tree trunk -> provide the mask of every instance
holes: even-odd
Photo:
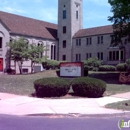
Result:
[[[19,71],[21,75],[22,73],[22,62],[20,61],[18,61]]]
[[[16,74],[16,61],[14,61],[15,71]]]
[[[31,61],[31,73],[33,73],[33,61]]]

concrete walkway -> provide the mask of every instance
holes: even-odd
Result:
[[[111,103],[117,102],[119,101],[130,100],[130,92],[128,93],[120,94],[106,97],[100,98],[88,98],[70,99],[44,99],[30,97],[24,96],[15,95],[3,93],[0,93],[0,114],[19,115],[37,115],[41,114],[46,115],[56,115],[54,114],[63,115],[88,115],[111,114],[123,114],[128,112],[129,111],[116,110],[104,108],[105,105]]]

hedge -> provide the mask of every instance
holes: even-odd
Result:
[[[36,80],[34,83],[35,92],[37,97],[58,97],[63,96],[67,94],[70,88],[70,83],[68,79],[66,79],[55,77],[51,77],[53,78],[45,78]]]
[[[102,65],[103,61],[99,60],[97,59],[99,58],[88,58],[90,59],[86,60],[83,61],[85,66],[94,67],[100,67],[98,66]]]
[[[121,63],[116,66],[116,67],[118,71],[126,71],[127,69],[127,64],[125,63]]]
[[[104,66],[99,66],[99,71],[115,71],[116,69],[116,67],[111,65],[102,65]]]
[[[54,69],[59,69],[60,68],[60,64],[61,62],[65,62],[67,61],[63,61],[51,60],[46,60],[43,62],[42,63],[43,68],[47,69],[45,70]]]
[[[43,62],[42,63],[43,68],[47,69],[47,70],[51,69],[55,69],[59,68],[59,66],[60,62],[55,60],[46,60]]]
[[[73,90],[76,95],[88,97],[93,97],[93,98],[97,97],[101,97],[105,91],[106,89],[106,83],[103,81],[95,78],[85,77],[79,77],[81,78],[77,78],[73,79],[71,83],[72,87]]]

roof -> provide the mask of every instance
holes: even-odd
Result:
[[[74,36],[74,38],[81,37],[92,36],[97,35],[108,34],[112,34],[113,33],[113,29],[112,25],[106,25],[108,26],[103,26],[91,28],[83,29],[79,30]]]
[[[4,12],[0,11],[0,20],[9,31],[11,31],[12,34],[17,34],[31,36],[35,37],[44,38],[55,40],[57,39],[57,25],[52,23],[42,21],[34,19],[21,16],[17,15]]]

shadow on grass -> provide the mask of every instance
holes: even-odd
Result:
[[[74,92],[71,92],[67,94],[75,98],[100,98],[104,96],[97,97],[93,97],[95,96],[91,97],[86,96],[79,94],[75,94]]]

